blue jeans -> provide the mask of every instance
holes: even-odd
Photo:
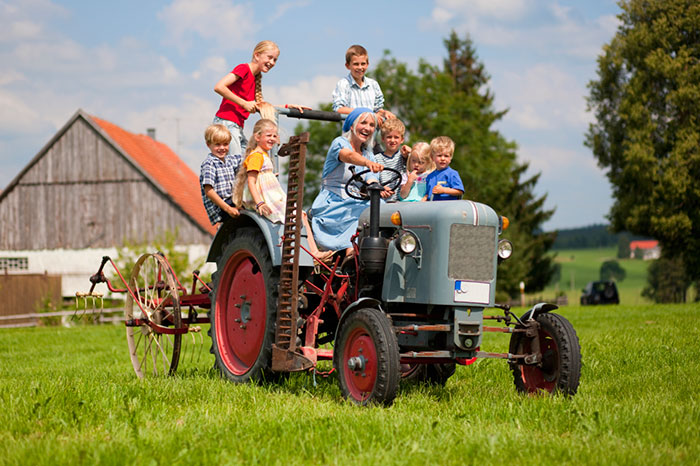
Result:
[[[219,117],[215,116],[213,120],[213,124],[221,124],[227,127],[232,137],[229,147],[229,155],[239,155],[243,160],[248,141],[243,132],[243,129],[237,124],[231,121],[222,119]]]

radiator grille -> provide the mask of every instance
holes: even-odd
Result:
[[[448,277],[452,279],[483,281],[491,281],[494,277],[494,256],[496,252],[496,228],[492,226],[477,226],[462,224],[452,224],[450,231],[450,251],[448,269]]]

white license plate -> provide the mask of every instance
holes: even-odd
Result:
[[[455,281],[454,302],[465,302],[483,304],[489,304],[490,300],[490,284],[487,282],[478,282],[472,281],[459,280]]]

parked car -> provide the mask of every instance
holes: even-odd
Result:
[[[581,305],[615,304],[619,304],[619,296],[615,281],[593,281],[588,283],[582,291],[580,302]]]

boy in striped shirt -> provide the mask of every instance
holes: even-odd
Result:
[[[408,146],[403,146],[405,131],[405,125],[397,118],[386,119],[381,128],[381,134],[384,147],[384,151],[375,154],[375,161],[385,167],[398,171],[404,178],[406,174],[406,158],[410,149]],[[381,183],[387,183],[397,175],[389,171],[382,171],[379,175]],[[391,194],[383,198],[387,202],[394,202],[398,201],[398,190],[386,192]],[[403,178],[401,182],[406,182]]]

